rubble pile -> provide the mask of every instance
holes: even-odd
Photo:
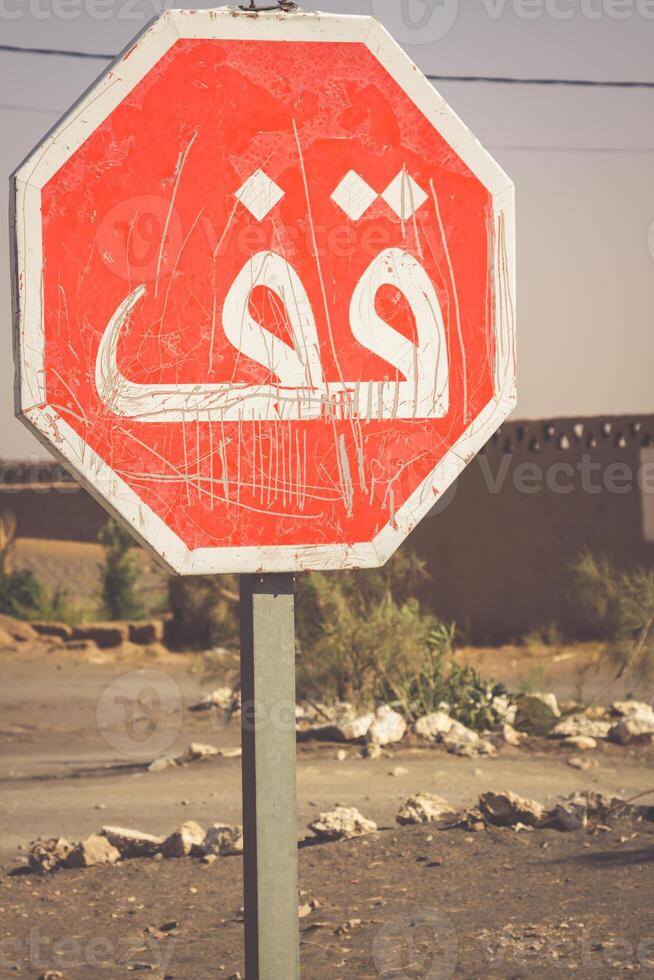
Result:
[[[87,868],[135,859],[170,859],[190,857],[214,860],[216,856],[224,857],[241,854],[243,850],[243,830],[239,825],[214,824],[206,830],[194,821],[187,821],[167,837],[163,837],[131,829],[105,825],[98,834],[93,834],[74,844],[62,837],[33,842],[28,855],[28,864],[31,871],[42,874],[65,868]]]

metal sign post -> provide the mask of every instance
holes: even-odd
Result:
[[[240,576],[243,816],[244,836],[245,958],[247,980],[297,980],[299,973],[298,878],[296,777],[294,592],[294,577],[290,574]]]

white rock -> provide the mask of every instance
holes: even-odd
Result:
[[[240,709],[240,693],[229,687],[218,687],[208,694],[204,695],[199,702],[191,706],[190,710],[194,712],[210,711],[216,709],[220,711],[232,713]]]
[[[71,868],[86,868],[98,865],[116,863],[121,857],[119,850],[110,843],[105,836],[91,835],[76,845],[66,860],[66,865]]]
[[[491,707],[499,717],[501,721],[511,726],[514,724],[517,714],[517,705],[512,703],[510,699],[507,695],[499,695],[494,697],[491,703]]]
[[[309,828],[318,838],[326,840],[338,840],[354,838],[376,832],[378,826],[374,822],[365,818],[354,808],[338,806],[332,811],[320,814],[318,819],[309,824]]]
[[[554,716],[561,717],[561,711],[556,697],[553,693],[533,692],[530,697],[538,699],[549,708]]]
[[[581,714],[569,716],[557,724],[550,734],[550,737],[564,738],[575,737],[588,737],[596,739],[606,739],[612,726],[612,722],[591,719]]]
[[[186,763],[203,760],[220,754],[218,748],[208,744],[192,742],[186,752],[179,756],[177,761],[181,763]]]
[[[235,825],[214,824],[208,830],[204,839],[203,848],[205,855],[233,856],[243,853],[243,831],[241,826]]]
[[[165,839],[161,837],[125,828],[110,826],[104,826],[101,834],[119,851],[122,858],[127,859],[145,857],[150,857],[159,851]]]
[[[453,720],[447,712],[441,710],[422,717],[415,722],[414,729],[417,735],[426,739],[434,740],[449,732],[453,724]]]
[[[397,743],[401,741],[407,730],[407,724],[403,716],[387,705],[382,705],[376,710],[374,719],[367,732],[366,736],[368,741],[381,746]]]
[[[464,743],[475,744],[479,742],[480,738],[478,734],[461,723],[457,721],[453,720],[448,732],[443,736],[442,741],[446,744],[451,744]]]
[[[519,823],[529,826],[534,826],[542,821],[544,814],[544,808],[538,803],[534,801],[523,799],[511,792],[488,792],[479,797],[479,806],[483,814],[489,822],[501,826],[514,826]]]
[[[654,710],[649,704],[632,700],[627,701],[615,702],[611,707],[611,712],[620,717],[631,718],[635,718],[646,723],[650,723],[654,730]]]
[[[174,757],[167,755],[163,755],[154,760],[148,767],[148,771],[153,772],[159,772],[177,766],[177,761]]]
[[[381,758],[382,754],[382,750],[380,746],[372,743],[366,743],[361,752],[362,757],[374,760]]]
[[[454,809],[444,798],[430,793],[420,793],[409,798],[399,811],[395,820],[402,825],[431,823],[454,814]]]
[[[509,723],[504,723],[502,727],[502,736],[505,743],[516,747],[521,744],[525,736],[519,732]]]
[[[195,855],[201,856],[204,851],[203,847],[206,834],[204,829],[194,821],[187,821],[164,841],[161,850],[164,857],[173,858]]]
[[[622,718],[618,723],[611,727],[609,734],[609,738],[613,741],[623,745],[635,744],[641,742],[653,741],[654,733],[654,722],[635,714],[631,716]]]
[[[590,751],[596,749],[598,745],[597,739],[587,736],[573,736],[563,739],[562,746],[581,751]]]

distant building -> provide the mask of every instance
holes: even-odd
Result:
[[[583,548],[605,554],[619,566],[654,565],[654,415],[511,422],[499,431],[409,539],[409,543],[426,562],[432,579],[422,598],[439,616],[456,621],[473,641],[504,641],[555,624],[565,633],[578,634],[587,626],[570,594],[570,565]],[[107,517],[102,507],[57,464],[6,462],[0,466],[0,512],[15,515],[19,537],[95,542]]]

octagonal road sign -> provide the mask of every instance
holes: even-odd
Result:
[[[385,562],[509,413],[515,402],[514,317],[514,195],[513,184],[378,22],[368,17],[276,12],[256,15],[226,9],[165,12],[121,55],[14,175],[15,288],[18,414],[94,495],[177,573],[263,572],[374,566]]]

